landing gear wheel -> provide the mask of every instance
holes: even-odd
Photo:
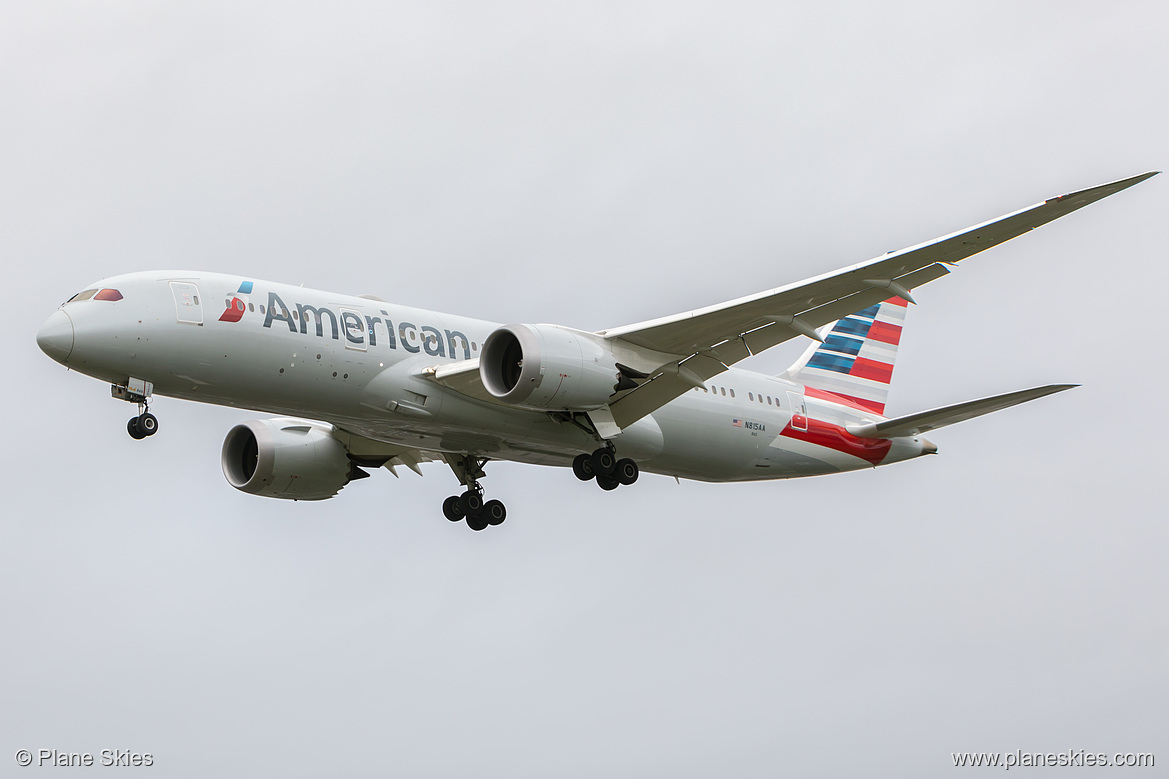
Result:
[[[639,474],[639,468],[634,460],[627,458],[623,458],[616,463],[614,476],[621,485],[630,485],[637,481]]]
[[[602,490],[609,491],[616,489],[620,484],[618,480],[612,477],[599,474],[596,476],[598,484]]]
[[[137,426],[144,436],[152,436],[158,431],[158,420],[153,414],[146,412],[137,417]]]
[[[573,461],[572,467],[575,476],[582,481],[589,481],[596,475],[592,463],[592,455],[588,454],[579,454]]]
[[[503,503],[498,500],[489,500],[484,504],[481,515],[489,525],[495,526],[501,524],[506,518],[506,509]]]
[[[483,467],[489,460],[469,453],[443,457],[466,489],[461,495],[448,497],[443,503],[443,512],[447,519],[453,522],[465,519],[468,527],[475,531],[482,531],[488,527],[501,524],[506,518],[507,512],[503,503],[498,500],[484,501],[484,491],[478,481],[485,476]]]
[[[607,476],[612,476],[616,464],[616,460],[611,450],[607,448],[600,448],[591,454],[591,462],[593,470],[598,477],[602,475]]]
[[[145,438],[147,434],[141,430],[139,423],[139,417],[132,417],[127,424],[127,432],[133,439],[138,440]]]
[[[468,490],[461,495],[459,499],[459,507],[464,515],[467,517],[469,523],[471,517],[479,513],[483,507],[483,502],[482,495],[478,492],[472,490]]]
[[[449,520],[453,522],[461,521],[465,515],[460,506],[460,500],[459,496],[451,496],[444,500],[442,508],[444,516]]]

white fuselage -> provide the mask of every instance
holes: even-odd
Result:
[[[367,438],[433,452],[476,454],[484,458],[564,466],[577,454],[594,450],[598,441],[582,427],[549,414],[476,399],[428,379],[426,368],[478,357],[485,339],[500,324],[379,301],[221,274],[159,271],[116,276],[92,285],[96,289],[117,289],[121,300],[74,300],[63,305],[41,332],[52,332],[54,359],[81,373],[124,387],[131,379],[150,382],[158,395],[320,420]],[[806,396],[802,385],[733,367],[624,429],[612,440],[621,456],[634,458],[645,471],[705,481],[765,480],[839,472],[899,461],[934,451],[923,438],[862,439],[845,432],[845,425],[877,421],[883,417],[861,408]]]

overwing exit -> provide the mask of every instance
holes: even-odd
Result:
[[[923,433],[1073,387],[1057,383],[893,418],[884,414],[902,330],[916,288],[948,274],[958,262],[1154,176],[1153,172],[1054,198],[926,243],[807,280],[694,311],[591,333],[553,324],[508,325],[227,274],[184,271],[148,271],[103,279],[70,298],[42,325],[36,340],[47,356],[70,368],[111,384],[112,396],[139,406],[126,428],[132,437],[145,440],[159,430],[149,404],[155,395],[254,409],[280,417],[248,421],[228,431],[220,457],[229,484],[254,495],[297,500],[324,500],[376,468],[421,472],[427,462],[446,462],[464,488],[443,503],[444,516],[479,530],[505,521],[506,509],[500,500],[486,500],[480,480],[492,459],[572,468],[575,476],[609,490],[636,482],[641,471],[703,481],[756,481],[835,473],[898,462],[938,451]],[[794,338],[810,339],[808,350],[783,375],[769,376],[735,367],[741,360]]]

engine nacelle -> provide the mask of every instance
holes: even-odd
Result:
[[[539,410],[560,410],[585,411],[606,406],[620,379],[620,371],[611,352],[600,343],[593,334],[553,325],[518,325],[501,326],[486,338],[480,358],[480,375],[485,388],[495,397],[508,404]]]
[[[227,434],[222,448],[221,461],[223,473],[232,486],[242,491],[259,496],[298,500],[323,500],[333,496],[350,481],[353,467],[345,447],[333,436],[329,427],[302,420],[279,418],[264,420],[250,420],[235,427]]]

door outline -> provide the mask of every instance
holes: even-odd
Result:
[[[182,324],[203,325],[203,319],[202,308],[197,285],[191,282],[169,281],[175,303],[177,321]]]
[[[808,427],[808,422],[804,394],[797,392],[787,391],[792,410],[791,423],[792,428],[796,430],[807,431]]]
[[[366,321],[360,312],[354,309],[339,307],[340,317],[339,327],[346,349],[365,352],[367,349],[368,339],[372,334],[372,326],[367,327]],[[350,337],[351,330],[347,322],[346,314],[356,318],[357,324],[357,329],[352,331],[355,335],[360,334],[361,342],[354,342]]]

